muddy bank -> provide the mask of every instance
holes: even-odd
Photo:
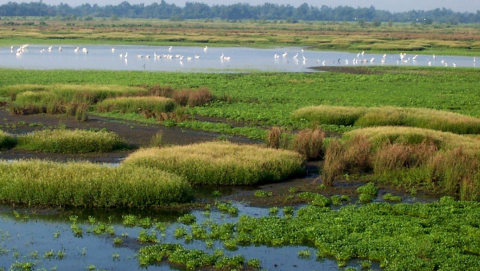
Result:
[[[5,108],[1,108],[0,113],[0,129],[11,134],[23,134],[48,128],[54,128],[65,127],[69,129],[92,129],[97,130],[104,129],[116,133],[125,139],[128,144],[132,146],[132,150],[109,153],[67,154],[60,154],[46,153],[22,151],[13,149],[0,151],[0,159],[30,159],[34,158],[47,159],[57,161],[69,161],[76,160],[109,163],[118,163],[136,148],[149,146],[151,140],[153,136],[160,132],[162,133],[162,142],[166,145],[184,145],[215,140],[221,136],[220,134],[158,125],[145,124],[129,121],[93,116],[88,120],[84,122],[80,122],[71,117],[64,115],[38,114],[32,115],[11,115]],[[228,140],[237,143],[251,144],[259,143],[246,138],[233,136]]]

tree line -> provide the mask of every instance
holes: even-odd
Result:
[[[376,9],[372,6],[368,8],[355,8],[348,6],[329,7],[324,5],[320,7],[312,6],[305,3],[298,7],[267,3],[260,5],[253,5],[242,3],[227,5],[209,5],[197,2],[187,2],[184,7],[166,3],[165,0],[148,5],[142,4],[131,4],[125,1],[117,5],[100,6],[96,4],[84,4],[73,7],[64,3],[57,5],[48,5],[42,2],[21,3],[11,2],[0,6],[0,16],[25,16],[80,17],[150,18],[161,19],[212,19],[216,18],[226,20],[283,20],[295,22],[299,20],[306,21],[355,21],[380,22],[420,22],[428,24],[434,22],[457,24],[462,23],[480,23],[480,11],[473,12],[455,12],[450,9],[442,8],[427,11],[421,10],[413,10],[405,12],[392,12]]]

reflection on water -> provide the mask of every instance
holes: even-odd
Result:
[[[459,67],[476,67],[476,58],[472,57],[403,54],[370,54],[362,52],[357,53],[310,51],[294,47],[270,49],[261,49],[238,47],[214,48],[195,47],[139,46],[117,46],[113,48],[109,46],[71,46],[61,45],[52,47],[48,46],[30,45],[23,50],[4,48],[0,48],[0,67],[7,68],[40,69],[81,69],[114,70],[176,71],[187,72],[240,72],[256,70],[265,71],[290,72],[302,72],[311,71],[308,67],[319,66],[359,66],[382,65],[415,66]]]

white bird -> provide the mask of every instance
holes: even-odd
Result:
[[[62,51],[62,47],[60,46],[58,50],[61,52]]]
[[[224,57],[224,53],[222,53],[222,56],[221,54],[220,59],[223,59]]]
[[[204,51],[206,52],[208,50],[208,46],[205,46]]]
[[[14,46],[11,46],[10,49],[12,53],[14,49]]]
[[[375,59],[376,58],[371,58],[370,62],[373,63]]]
[[[285,58],[287,56],[287,52],[285,52],[282,56]]]
[[[432,62],[430,60],[428,63],[428,66],[431,66]]]
[[[303,56],[303,61],[305,62],[307,59],[306,60],[305,56]]]
[[[181,56],[180,57],[180,61],[182,61],[184,57],[183,55]]]
[[[323,66],[325,66],[325,59],[322,63]]]
[[[230,60],[230,57],[224,57],[224,60]]]
[[[150,55],[146,55],[146,58],[149,59],[150,57]]]
[[[475,63],[476,62],[476,58],[475,56],[473,62]]]
[[[412,59],[412,60],[416,60],[416,59],[418,56],[419,55],[415,55]]]
[[[169,48],[169,51],[171,51],[173,47],[171,45]]]
[[[189,62],[192,58],[193,57],[187,57],[187,59]]]
[[[143,58],[143,55],[137,55],[138,58]]]
[[[128,56],[128,52],[125,53],[125,58],[129,57]]]
[[[456,67],[457,66],[456,63],[453,63],[453,67]]]
[[[296,59],[298,57],[298,53],[292,58]]]
[[[40,53],[41,51],[42,53],[45,52],[45,49],[41,49]]]
[[[123,54],[119,54],[119,57],[122,58],[123,58]]]
[[[52,46],[49,46],[48,49],[49,52],[53,51],[52,50]]]
[[[83,47],[85,48],[82,48],[82,52],[86,53],[87,52],[88,52],[87,48]]]
[[[115,47],[114,47],[111,49],[112,53],[116,52],[115,51]]]
[[[363,56],[364,55],[364,51],[362,51],[361,55]]]
[[[445,62],[445,60],[442,60],[441,63],[444,64]]]
[[[195,55],[194,57],[195,59],[199,59],[201,57],[199,55]]]
[[[387,55],[388,54],[384,54],[383,57],[385,59]]]
[[[277,59],[279,58],[279,55],[278,54],[274,54],[274,58]]]
[[[385,63],[386,61],[386,59],[384,58],[382,58],[381,63]]]
[[[78,46],[75,50],[74,48],[74,52],[77,53],[79,49],[79,48]]]
[[[433,59],[436,59],[436,57],[434,53],[433,55]]]

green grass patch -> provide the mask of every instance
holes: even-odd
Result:
[[[112,132],[102,131],[70,130],[61,130],[48,130],[36,131],[30,134],[18,136],[18,143],[17,148],[26,150],[35,151],[61,153],[77,153],[100,152],[109,152],[126,148],[127,146],[126,142],[116,134]]]
[[[190,184],[211,185],[247,185],[280,181],[303,171],[302,166],[303,162],[303,158],[295,152],[283,150],[276,150],[250,145],[240,145],[227,142],[209,142],[207,143],[194,144],[186,146],[180,146],[161,148],[142,149],[130,155],[123,163],[127,166],[141,166],[155,168],[178,174],[185,177]]]
[[[321,105],[303,108],[297,110],[292,113],[293,120],[303,120],[314,121],[327,124],[332,124],[349,126],[349,125],[361,127],[382,126],[406,126],[424,128],[461,134],[480,134],[480,119],[455,113],[430,109],[420,108],[380,107],[354,107]]]
[[[175,101],[172,99],[163,97],[147,96],[141,97],[122,97],[110,99],[106,99],[96,105],[99,112],[106,112],[117,111],[121,113],[141,113],[145,115],[150,116],[166,112],[171,112],[175,110],[176,106]]]
[[[96,164],[86,163],[58,163],[33,160],[31,161],[16,161],[12,163],[0,162],[0,201],[11,203],[33,205],[64,206],[95,207],[142,207],[146,206],[188,202],[193,199],[193,191],[189,184],[181,177],[158,170],[139,167],[124,167],[112,168]]]

